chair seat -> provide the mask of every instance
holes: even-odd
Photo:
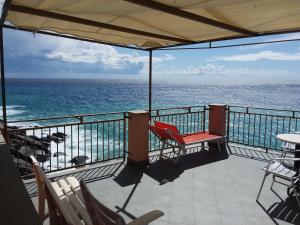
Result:
[[[296,174],[296,172],[286,167],[281,163],[277,161],[273,161],[275,162],[270,163],[268,168],[268,166],[261,168],[265,171],[267,170],[268,172],[281,177],[289,179],[293,179],[293,178]]]
[[[183,141],[184,139],[185,144],[190,144],[202,142],[213,140],[220,139],[224,138],[223,137],[223,136],[211,134],[206,132],[199,132],[190,134],[182,135]]]

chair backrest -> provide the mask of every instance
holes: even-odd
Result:
[[[80,183],[81,188],[82,192],[86,205],[88,211],[90,215],[92,221],[94,225],[126,225],[125,221],[120,215],[113,211],[108,208],[96,199],[89,190],[83,180],[81,180]]]
[[[155,126],[163,129],[167,129],[170,130],[175,133],[180,133],[178,129],[175,125],[166,123],[159,121],[154,121]]]
[[[149,124],[149,129],[158,137],[163,140],[171,139],[170,135],[169,134],[166,129],[165,129],[158,127],[150,125]]]
[[[37,186],[39,196],[43,196],[44,198],[45,194],[45,190],[42,178],[39,173],[37,169],[37,166],[39,166],[39,164],[35,157],[32,155],[30,155],[30,157],[32,161],[32,167],[34,175],[35,175]]]
[[[35,164],[35,168],[36,172],[42,181],[43,183],[47,199],[49,211],[50,220],[50,224],[54,224],[75,225],[81,225],[83,224],[79,218],[76,213],[72,208],[67,199],[67,198],[60,189],[56,190],[54,188],[50,181],[46,176],[44,172],[41,167],[37,164]]]
[[[176,126],[171,124],[165,123],[158,121],[154,121],[154,125],[156,126],[149,125],[149,129],[161,139],[166,140],[168,139],[174,141],[178,144],[181,145],[185,144],[185,143]]]

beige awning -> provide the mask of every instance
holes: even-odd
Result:
[[[267,34],[300,31],[300,0],[294,0],[171,0],[162,0],[156,1],[144,0],[22,0],[11,0],[5,20],[17,27],[35,31],[41,30],[52,31],[61,34],[72,35],[81,38],[110,43],[143,48],[153,48],[183,44],[230,39],[249,36],[258,36]]]

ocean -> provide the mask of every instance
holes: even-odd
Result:
[[[63,79],[7,79],[7,113],[9,121],[83,114],[89,114],[109,112],[125,111],[148,108],[148,84],[147,80],[136,79],[122,80],[111,79],[87,80]],[[153,81],[153,109],[175,107],[206,105],[212,103],[219,103],[231,105],[283,109],[300,110],[300,84],[292,84],[284,85],[280,84],[234,85],[206,85],[199,83],[188,84],[163,81]],[[122,157],[124,140],[123,136],[123,121],[109,122],[56,127],[47,129],[35,128],[35,131],[27,131],[26,135],[34,135],[38,137],[45,137],[59,131],[68,135],[63,142],[52,141],[48,149],[51,153],[51,158],[41,163],[45,170],[52,171],[72,166],[70,161],[74,156],[83,155],[89,157],[87,163],[107,160],[113,158]],[[232,137],[233,141],[242,140],[248,136],[248,142],[253,145],[264,146],[268,145],[272,148],[280,148],[280,143],[277,143],[275,136],[278,131],[286,132],[297,131],[300,126],[299,119],[293,120],[292,126],[285,125],[292,120],[278,120],[278,118],[264,117],[259,116],[250,118],[237,114],[230,126],[230,130],[235,129],[236,136]],[[22,127],[45,126],[47,122],[39,121],[10,124]],[[202,122],[194,121],[182,120],[183,117],[176,121],[185,126],[187,122],[192,128],[198,126]],[[53,153],[62,153],[57,158]],[[242,124],[247,118],[248,125]],[[58,121],[51,121],[50,123],[58,124]],[[256,125],[258,121],[263,125]],[[16,152],[21,150],[16,148]]]
[[[74,114],[90,114],[94,113],[124,111],[148,108],[148,81],[139,79],[119,80],[121,79],[100,79],[96,80],[70,79],[7,79],[7,109],[8,120],[17,120],[47,117],[63,116]],[[212,103],[219,103],[231,105],[272,108],[277,109],[287,109],[300,110],[300,84],[262,84],[240,85],[204,85],[199,82],[191,84],[169,82],[165,81],[154,81],[153,85],[152,108],[159,108],[183,106],[204,105]]]

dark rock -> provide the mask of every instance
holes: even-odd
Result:
[[[84,162],[90,158],[86,156],[76,156],[73,158],[68,162],[73,163],[76,165],[80,165],[86,163]]]
[[[67,156],[67,154],[63,152],[55,152],[54,154],[53,152],[53,157],[63,156]]]
[[[47,137],[42,137],[39,139],[43,142],[47,142],[50,143],[52,141],[52,137],[49,135],[45,136]]]
[[[30,155],[34,155],[36,158],[38,162],[44,162],[48,160],[51,155],[51,154],[49,150],[41,149],[32,149],[31,147],[27,146],[21,146],[19,150],[19,153],[26,157],[29,157]]]
[[[22,159],[14,158],[13,159],[13,160],[16,165],[20,170],[22,174],[22,175],[28,173],[32,173],[32,164],[29,162]]]
[[[47,146],[46,146],[42,143],[28,136],[20,135],[16,135],[16,139],[23,142],[24,144],[34,148],[42,149],[47,150]]]
[[[7,126],[8,129],[13,129],[14,130],[20,128],[16,126]]]
[[[55,136],[59,138],[65,138],[67,135],[61,132],[56,132],[58,133],[53,133],[52,136]]]

